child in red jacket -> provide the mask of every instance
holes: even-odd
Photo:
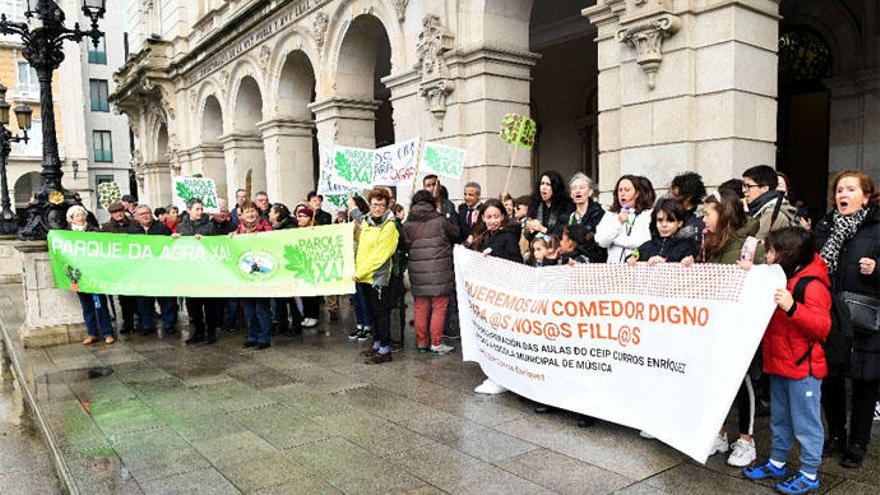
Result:
[[[821,463],[824,433],[820,415],[821,381],[827,374],[827,366],[821,342],[827,337],[831,327],[831,308],[830,281],[826,264],[815,252],[815,239],[811,233],[798,227],[787,227],[770,233],[765,241],[767,246],[766,259],[768,263],[781,265],[788,279],[786,289],[778,289],[774,299],[778,306],[771,319],[763,339],[763,369],[771,378],[771,456],[764,464],[746,469],[742,472],[748,479],[783,478],[787,475],[786,462],[795,437],[801,446],[800,470],[774,486],[779,491],[786,494],[800,494],[819,490],[818,468]]]

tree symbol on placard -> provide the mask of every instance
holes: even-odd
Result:
[[[178,196],[182,199],[184,203],[188,202],[193,196],[193,192],[189,188],[184,182],[178,182],[176,185]]]
[[[428,147],[425,149],[424,158],[425,162],[428,163],[431,168],[436,171],[441,167],[441,158],[436,149],[432,147]]]
[[[66,268],[66,272],[67,276],[70,281],[71,285],[71,290],[78,291],[79,287],[78,283],[82,276],[81,271],[77,268],[67,265]]]
[[[347,181],[351,181],[353,176],[352,165],[344,153],[337,152],[336,156],[336,160],[335,167],[341,177]]]
[[[298,280],[314,285],[315,281],[315,274],[309,259],[303,251],[286,244],[284,258],[288,262],[285,266],[286,269],[294,273],[294,278]]]

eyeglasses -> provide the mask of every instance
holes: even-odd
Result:
[[[743,192],[744,191],[747,191],[752,188],[756,188],[763,187],[757,184],[750,184],[744,183],[742,187]]]
[[[370,205],[370,208],[380,209],[384,209],[387,208],[387,205],[383,203],[374,203]]]

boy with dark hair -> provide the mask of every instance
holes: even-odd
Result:
[[[758,239],[763,241],[771,230],[776,230],[791,225],[793,220],[797,213],[796,208],[789,204],[782,192],[776,190],[778,183],[778,177],[775,169],[767,165],[759,165],[750,168],[743,172],[743,184],[742,189],[746,199],[748,212],[751,216],[759,221],[759,229],[756,235]]]

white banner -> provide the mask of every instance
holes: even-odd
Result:
[[[215,184],[213,179],[177,176],[173,178],[173,205],[178,207],[182,213],[187,209],[186,203],[193,198],[198,198],[202,201],[204,212],[215,213],[219,211],[219,203]]]
[[[373,185],[399,186],[411,183],[416,171],[419,138],[415,138],[384,147],[376,150],[375,164],[373,180]]]
[[[645,431],[704,464],[712,444],[725,419],[774,310],[774,290],[785,287],[785,277],[779,266],[756,266],[747,272],[734,265],[702,265],[686,267],[674,263],[657,265],[597,264],[535,268],[485,256],[457,245],[454,252],[463,360],[478,362],[486,376],[514,392],[537,402],[585,414]]]

